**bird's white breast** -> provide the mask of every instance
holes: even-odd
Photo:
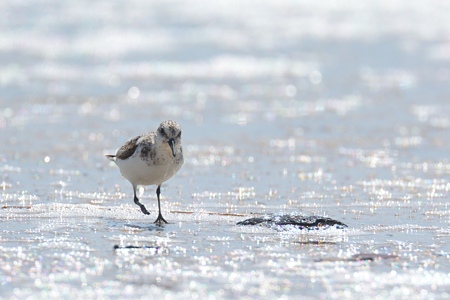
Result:
[[[151,161],[147,158],[141,156],[141,150],[140,146],[132,156],[124,160],[118,159],[116,161],[122,175],[134,185],[159,185],[166,181],[176,174],[183,164],[183,159],[174,158],[169,150],[165,149],[162,152],[162,145],[158,145],[158,150],[155,157],[153,158],[154,162]]]

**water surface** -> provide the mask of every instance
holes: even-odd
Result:
[[[345,299],[350,298],[435,299],[450,298],[449,188],[450,161],[449,46],[449,5],[443,2],[394,1],[295,3],[288,1],[221,1],[215,3],[171,1],[88,1],[66,2],[47,0],[0,4],[0,137],[0,217],[2,224],[0,243],[0,299],[96,298],[101,299],[152,297],[216,299],[265,298]],[[152,214],[146,217],[133,202],[131,185],[121,177],[117,167],[103,157],[133,136],[153,130],[165,119],[174,119],[182,125],[185,166],[162,188],[162,210],[170,225],[155,227],[157,204],[154,186],[141,189],[141,199]],[[235,226],[238,221],[268,213],[293,213],[331,217],[349,225],[347,230],[290,231],[278,232],[267,228]]]

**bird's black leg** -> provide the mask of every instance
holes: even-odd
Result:
[[[137,199],[136,190],[136,186],[133,185],[134,197],[134,203],[140,207],[142,212],[147,215],[149,215],[150,214],[142,203],[141,204],[138,198]]]
[[[168,223],[163,217],[161,213],[160,200],[160,185],[157,186],[156,192],[158,203],[159,214],[158,217],[154,223],[157,224],[161,224],[163,223],[168,224]]]

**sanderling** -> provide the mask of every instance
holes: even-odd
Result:
[[[144,214],[150,214],[137,197],[136,190],[138,185],[157,185],[156,193],[158,202],[159,215],[154,223],[168,223],[163,217],[161,213],[160,200],[160,190],[161,184],[169,179],[178,172],[184,162],[181,143],[181,127],[174,121],[169,120],[161,123],[156,132],[152,132],[132,138],[117,150],[116,155],[105,155],[109,160],[114,161],[119,168],[122,175],[132,184],[134,193],[134,203],[138,205]]]

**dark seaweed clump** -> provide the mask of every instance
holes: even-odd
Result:
[[[316,230],[329,228],[332,227],[339,229],[344,229],[348,227],[347,225],[337,220],[330,218],[319,216],[306,216],[294,215],[267,215],[260,217],[251,218],[237,223],[237,225],[257,225],[275,229],[280,230],[286,230],[294,227],[298,229]]]

